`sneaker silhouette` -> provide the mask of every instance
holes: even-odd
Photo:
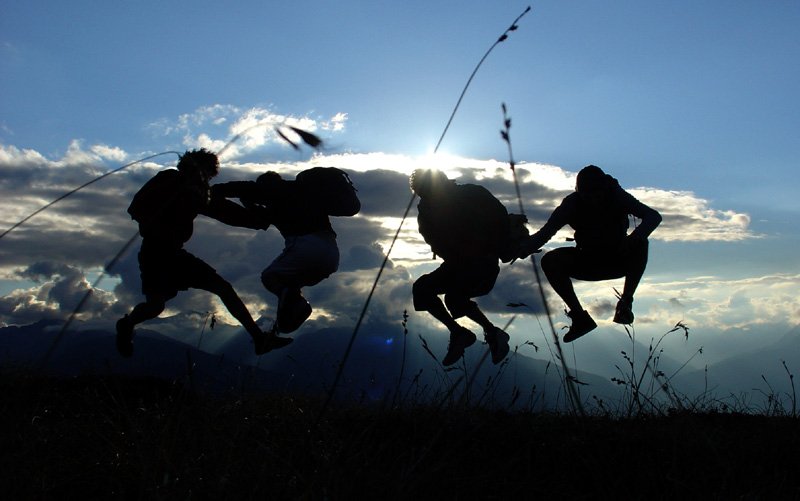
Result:
[[[508,342],[510,337],[506,332],[495,326],[488,330],[484,334],[486,343],[489,345],[493,364],[498,364],[504,359],[510,350]]]
[[[311,306],[298,289],[292,290],[288,288],[281,293],[279,301],[277,316],[277,322],[278,330],[282,333],[290,333],[295,331],[308,319],[312,311]]]
[[[572,310],[566,314],[572,319],[572,324],[569,330],[564,336],[563,341],[567,343],[571,342],[581,337],[596,328],[597,326],[596,322],[592,319],[588,312],[584,310],[576,311]]]
[[[282,348],[293,342],[293,338],[285,337],[278,337],[275,327],[268,332],[261,332],[261,334],[253,337],[253,341],[255,346],[255,353],[260,356],[273,350]]]
[[[116,346],[118,351],[123,357],[130,358],[133,353],[133,344],[132,340],[135,333],[134,328],[134,324],[128,315],[126,315],[119,319],[116,324]]]
[[[465,349],[475,343],[476,339],[476,335],[467,329],[459,326],[456,330],[451,332],[450,337],[450,342],[448,346],[448,350],[442,362],[443,366],[448,366],[454,364],[463,356]]]
[[[623,297],[620,297],[615,310],[615,314],[613,320],[615,323],[629,325],[633,323],[634,319],[634,315],[632,311],[632,299],[628,299]]]

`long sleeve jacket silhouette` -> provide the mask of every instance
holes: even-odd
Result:
[[[132,217],[138,221],[141,236],[151,242],[157,242],[169,247],[181,247],[192,237],[194,220],[200,214],[210,217],[226,224],[257,229],[262,227],[262,223],[249,211],[236,203],[217,197],[209,198],[207,190],[200,184],[187,182],[184,174],[173,168],[158,173],[145,184],[136,195],[128,210]]]
[[[575,229],[574,237],[577,248],[587,250],[605,252],[617,250],[626,236],[629,225],[629,214],[642,220],[630,234],[631,238],[647,239],[663,219],[659,213],[641,202],[620,187],[616,179],[609,176],[609,185],[604,202],[600,207],[589,206],[576,191],[563,199],[561,203],[553,212],[543,227],[530,237],[527,245],[531,249],[538,249],[548,242],[563,226],[568,225]]]

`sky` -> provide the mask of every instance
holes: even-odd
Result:
[[[305,293],[315,307],[314,326],[354,324],[398,226],[402,230],[369,308],[368,317],[400,322],[404,310],[411,311],[411,283],[438,265],[416,230],[416,209],[400,224],[411,197],[407,177],[416,167],[439,167],[460,182],[484,184],[513,212],[518,209],[506,143],[500,138],[504,103],[512,120],[510,134],[525,210],[534,232],[574,186],[574,175],[587,164],[599,165],[637,198],[659,211],[665,219],[651,237],[649,265],[634,305],[636,334],[641,340],[662,335],[680,321],[691,330],[688,340],[679,332],[667,346],[674,358],[685,359],[705,346],[698,363],[710,363],[775,341],[800,322],[800,228],[799,169],[800,4],[794,2],[684,1],[550,1],[530,3],[468,1],[342,2],[138,2],[134,5],[77,0],[70,3],[6,0],[0,6],[0,228],[4,231],[55,198],[109,171],[151,156],[67,198],[0,239],[0,325],[26,325],[42,318],[66,320],[108,263],[137,232],[125,211],[135,191],[159,170],[175,166],[177,154],[199,146],[223,152],[219,182],[252,178],[269,168],[290,175],[310,166],[333,165],[350,171],[364,206],[358,217],[333,220],[343,257],[339,273]],[[274,301],[259,284],[259,273],[282,249],[279,234],[231,228],[201,217],[188,247],[233,283],[255,317],[274,318]],[[479,301],[496,323],[504,324],[516,314],[509,331],[515,344],[544,335],[542,300],[529,262],[504,266],[493,293]],[[141,298],[134,240],[84,307],[80,321],[109,328]],[[234,323],[216,299],[198,291],[180,294],[156,323],[180,338],[215,312],[221,322]],[[597,341],[617,344],[627,333],[610,322],[619,281],[577,284],[578,295],[600,324]],[[293,149],[274,134],[277,125],[295,125],[325,139],[323,150]],[[470,76],[483,55],[529,5],[516,30],[494,48],[472,80],[438,150],[433,152]],[[544,284],[556,327],[567,325],[562,304]],[[434,328],[431,318],[412,311],[411,325]],[[590,359],[593,352],[574,343],[574,360]],[[567,227],[545,249],[566,245]],[[525,303],[530,308],[507,308],[508,302]]]

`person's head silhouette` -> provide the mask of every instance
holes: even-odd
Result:
[[[177,167],[179,171],[187,175],[194,176],[199,176],[205,184],[219,173],[219,161],[217,155],[203,148],[189,151],[180,157]]]
[[[257,177],[256,182],[260,184],[268,184],[276,182],[282,180],[282,178],[280,174],[274,171],[267,171]]]
[[[424,198],[445,190],[449,187],[453,186],[454,182],[448,179],[445,173],[439,170],[433,169],[416,169],[411,176],[410,181],[411,191],[421,198]]]
[[[583,200],[591,205],[599,205],[604,201],[608,187],[608,176],[598,167],[594,165],[590,165],[585,167],[578,173],[576,183],[576,190],[580,195]]]

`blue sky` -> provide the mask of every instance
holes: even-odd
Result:
[[[345,257],[374,256],[386,250],[410,194],[403,178],[417,165],[435,165],[490,187],[512,208],[515,202],[507,173],[500,175],[508,154],[498,132],[502,125],[501,103],[508,105],[515,158],[527,174],[523,192],[535,230],[570,187],[575,173],[586,164],[598,164],[666,218],[653,236],[650,265],[635,306],[643,335],[656,335],[682,320],[692,327],[692,344],[718,347],[710,359],[773,340],[800,321],[800,271],[795,250],[800,241],[798,186],[800,83],[800,5],[793,2],[688,2],[578,1],[534,3],[507,40],[497,46],[476,76],[436,157],[430,155],[472,70],[489,47],[529,4],[504,2],[139,2],[131,4],[79,1],[69,3],[7,0],[0,4],[0,168],[3,230],[62,193],[108,170],[154,153],[203,146],[218,149],[249,124],[283,120],[309,128],[328,140],[323,154],[297,153],[268,135],[269,128],[253,131],[224,158],[222,180],[247,177],[271,165],[289,171],[309,165],[338,165],[357,172],[366,211],[354,221],[335,221]],[[175,164],[173,154],[114,176],[0,241],[0,324],[24,323],[39,315],[61,315],[72,308],[70,300],[136,229],[123,212],[132,194],[154,171]],[[202,221],[191,247],[231,279],[254,310],[270,315],[270,301],[257,284],[257,273],[281,247],[276,235],[251,234]],[[408,221],[377,311],[403,311],[412,279],[435,266]],[[319,309],[330,322],[346,322],[350,311],[358,309],[377,268],[352,266],[317,291]],[[128,258],[86,321],[108,322],[138,299],[135,256]],[[503,316],[499,303],[524,297],[533,302],[528,271],[515,266],[504,272],[492,312]],[[611,284],[585,284],[578,293],[598,313],[608,306]],[[189,295],[174,302],[173,316],[199,299]],[[340,286],[353,291],[351,303],[336,304]],[[222,234],[230,248],[210,250]],[[511,336],[522,342],[525,322]],[[759,334],[728,340],[742,330]],[[696,345],[674,347],[691,354]],[[250,253],[259,243],[258,260]]]
[[[122,142],[146,150],[154,146],[141,127],[159,117],[174,117],[213,103],[245,107],[273,104],[283,113],[332,115],[340,110],[350,116],[346,148],[416,155],[430,150],[471,69],[491,43],[524,8],[525,4],[490,5],[485,2],[311,2],[285,3],[147,2],[128,8],[90,2],[63,4],[10,1],[3,4],[3,122],[14,133],[3,137],[50,154],[60,151],[77,135],[89,142]],[[797,5],[785,2],[534,2],[519,31],[483,67],[445,148],[455,154],[481,158],[503,154],[496,137],[498,101],[506,101],[514,115],[519,158],[559,165],[595,163],[622,169],[632,185],[654,184],[681,190],[689,180],[718,200],[774,200],[773,187],[754,174],[758,168],[797,178],[789,164],[797,157],[791,147],[798,126],[796,33]],[[718,173],[727,171],[727,184]]]

